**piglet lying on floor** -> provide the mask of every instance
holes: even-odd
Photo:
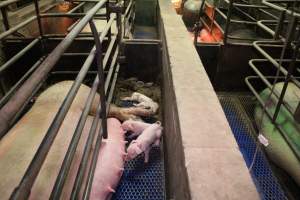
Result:
[[[132,97],[127,97],[123,98],[123,100],[136,101],[139,103],[133,105],[136,107],[138,107],[148,109],[153,114],[155,114],[157,111],[159,107],[158,103],[154,102],[151,98],[147,97],[147,96],[137,92],[135,92],[130,96]]]
[[[137,139],[132,141],[127,149],[127,153],[126,160],[131,160],[138,156],[140,154],[144,152],[145,156],[145,158],[144,162],[147,163],[149,159],[149,153],[152,146],[159,146],[160,140],[160,138],[162,134],[162,129],[163,129],[160,122],[159,121],[155,123],[148,126],[141,134]]]

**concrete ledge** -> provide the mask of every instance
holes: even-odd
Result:
[[[169,154],[173,153],[180,157],[180,152],[184,152],[182,158],[173,158],[168,160],[168,164],[172,165],[169,170],[169,176],[176,176],[177,169],[179,178],[171,177],[170,182],[178,181],[186,172],[187,177],[187,186],[190,194],[180,194],[187,192],[184,186],[179,185],[184,183],[170,183],[169,195],[171,199],[197,199],[201,200],[226,199],[252,199],[250,200],[260,199],[247,168],[227,121],[217,97],[206,73],[201,61],[181,19],[172,7],[170,0],[159,0],[160,13],[164,30],[166,37],[166,47],[169,58],[170,73],[174,92],[174,97],[177,104],[178,120],[179,136],[169,132],[166,137],[173,137],[168,139],[167,149]],[[184,162],[185,172],[182,172],[182,168],[179,163],[180,161]],[[181,151],[179,146],[182,146]]]

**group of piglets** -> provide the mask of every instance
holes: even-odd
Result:
[[[110,118],[108,121],[108,139],[104,140],[101,147],[96,168],[94,180],[91,192],[92,199],[110,199],[116,188],[124,170],[124,161],[129,161],[144,153],[144,162],[148,164],[149,158],[149,153],[153,145],[154,146],[159,146],[162,133],[162,127],[160,122],[158,121],[152,124],[143,122],[142,120],[136,120],[130,119],[125,121],[121,124],[116,118]],[[158,111],[158,104],[148,97],[142,94],[134,92],[131,97],[127,97],[122,100],[139,102],[133,105],[139,107],[150,110],[153,115]],[[133,139],[127,149],[127,153],[124,151],[125,147],[125,135],[126,131],[129,135],[129,139]]]

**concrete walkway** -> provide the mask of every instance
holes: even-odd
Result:
[[[180,123],[181,139],[183,144],[184,160],[187,172],[190,195],[192,200],[211,200],[215,199],[222,200],[248,200],[260,199],[243,158],[226,119],[220,104],[191,39],[180,17],[176,13],[171,4],[171,0],[159,0],[161,15],[166,37],[167,47],[170,59],[171,72],[174,86],[174,90],[178,108],[178,114]],[[172,199],[180,199],[174,195]]]

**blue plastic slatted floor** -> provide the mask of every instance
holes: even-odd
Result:
[[[144,164],[144,160],[143,156],[140,156],[134,160],[130,161],[125,164],[125,170],[116,192],[113,197],[114,200],[161,200],[165,199],[164,174],[164,169],[161,152],[159,148],[153,148],[150,153],[150,159],[148,164]]]
[[[219,98],[225,114],[237,142],[245,160],[248,167],[249,167],[253,159],[256,147],[255,139],[251,136],[252,129],[249,124],[249,119],[246,119],[246,116],[241,113],[246,111],[238,108],[237,103],[229,97],[220,96]],[[251,174],[254,181],[262,199],[267,200],[276,200],[287,199],[277,179],[273,174],[267,159],[261,150],[259,148],[255,162],[251,171]]]
[[[150,155],[148,164],[144,164],[144,157],[142,154],[135,159],[125,163],[125,169],[122,177],[119,183],[119,185],[115,193],[112,198],[114,200],[165,200],[165,178],[164,163],[163,154],[159,147],[153,147],[150,152]],[[133,103],[124,101],[120,106],[129,107]],[[157,120],[149,118],[146,118],[145,121],[149,123],[153,123]]]

